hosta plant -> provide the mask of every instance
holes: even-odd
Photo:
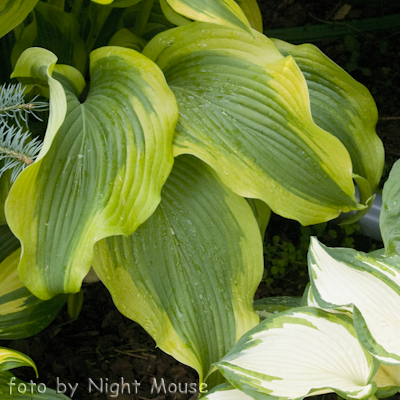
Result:
[[[380,222],[385,248],[368,254],[351,249],[325,247],[315,239],[311,241],[309,252],[310,287],[305,293],[302,307],[296,307],[271,315],[241,338],[231,351],[215,364],[232,386],[222,384],[207,395],[207,399],[299,399],[317,394],[334,392],[347,399],[385,398],[400,391],[400,343],[398,334],[400,322],[400,256],[397,251],[399,243],[400,205],[399,201],[400,187],[400,160],[394,166],[383,190],[383,201]],[[283,298],[282,307],[289,302],[287,298]]]
[[[342,212],[367,210],[383,168],[383,147],[374,130],[377,119],[375,103],[367,90],[311,45],[295,46],[268,38],[261,33],[260,14],[255,0],[177,0],[19,1],[24,13],[10,0],[0,15],[2,34],[2,43],[11,77],[24,85],[27,96],[41,95],[49,100],[49,115],[35,135],[44,140],[35,162],[24,169],[3,196],[6,222],[21,244],[18,272],[25,287],[43,301],[65,293],[78,293],[91,266],[108,288],[119,311],[139,323],[153,336],[159,347],[196,370],[203,382],[212,364],[229,352],[240,337],[260,322],[251,302],[263,272],[262,238],[271,211],[306,225],[334,219]],[[366,354],[363,381],[372,374],[370,359]],[[221,375],[210,374],[209,387],[223,381]],[[354,180],[360,188],[360,201],[355,198]],[[338,316],[334,323],[349,326]]]

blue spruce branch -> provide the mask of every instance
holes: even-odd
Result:
[[[48,104],[44,102],[40,102],[36,101],[37,96],[29,102],[25,102],[24,93],[24,89],[21,84],[14,85],[13,84],[0,86],[0,177],[6,170],[12,169],[11,182],[15,181],[24,168],[32,164],[40,151],[42,145],[41,141],[36,138],[31,140],[30,132],[22,127],[21,120],[28,126],[28,117],[31,115],[40,120],[34,111],[43,111],[48,108]]]
[[[20,120],[24,121],[26,126],[27,126],[29,114],[33,116],[37,119],[41,120],[36,114],[35,112],[44,111],[48,109],[48,103],[36,101],[38,96],[34,97],[30,102],[26,102],[24,96],[25,88],[19,83],[17,84],[5,84],[0,87],[0,122],[8,125],[9,119],[15,121],[20,128],[21,124]]]

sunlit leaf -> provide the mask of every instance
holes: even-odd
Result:
[[[161,71],[149,60],[133,50],[116,47],[103,47],[91,53],[91,83],[89,94],[83,104],[77,98],[78,93],[70,79],[73,75],[70,68],[57,68],[54,75],[63,85],[68,101],[68,108],[65,120],[55,136],[51,147],[45,156],[26,169],[15,182],[9,195],[6,207],[7,220],[14,233],[22,242],[23,248],[19,269],[22,280],[29,290],[40,298],[47,299],[58,293],[74,293],[80,290],[82,280],[90,269],[94,243],[105,237],[118,234],[129,235],[152,214],[159,202],[161,188],[169,174],[173,162],[172,143],[177,114],[177,108],[173,95],[168,88]]]
[[[154,339],[160,348],[182,362],[196,369],[202,381],[211,364],[221,358],[245,332],[258,323],[259,319],[252,306],[253,296],[262,276],[263,265],[262,242],[257,223],[247,202],[219,183],[208,166],[192,156],[181,156],[176,159],[173,170],[162,191],[161,203],[153,215],[129,237],[115,236],[97,243],[94,264],[95,270],[112,295],[114,303],[123,314],[143,326]]]
[[[331,314],[319,309],[310,307],[297,308],[269,317],[243,336],[231,351],[216,365],[232,385],[254,398],[261,399],[263,394],[277,398],[300,399],[306,396],[334,392],[348,399],[363,399],[373,395],[376,390],[376,384],[371,381],[379,365],[373,358],[359,343],[351,319],[343,315]]]
[[[61,83],[52,77],[52,72],[56,67],[57,57],[49,51],[39,48],[29,48],[21,56],[10,78],[18,78],[18,80],[26,85],[27,93],[35,87],[43,96],[50,97],[49,108],[49,117],[43,145],[41,150],[36,160],[37,162],[46,155],[58,130],[64,121],[67,110],[67,102],[65,93]],[[85,82],[83,78],[77,70],[77,74],[73,80],[76,91],[80,93],[83,89]]]
[[[305,77],[309,89],[312,115],[314,120],[320,127],[334,135],[345,145],[351,156],[353,167],[353,172],[365,178],[370,186],[370,196],[376,188],[380,180],[384,164],[384,151],[382,142],[376,133],[375,128],[378,118],[378,114],[375,102],[367,88],[355,80],[345,71],[326,56],[316,47],[310,44],[292,45],[280,40],[273,39],[274,43],[283,55],[292,55]]]
[[[337,248],[328,248],[319,243],[317,239],[312,238],[309,253],[309,264],[312,292],[316,302],[321,307],[348,306],[353,308],[354,325],[360,340],[364,347],[380,361],[389,364],[400,364],[400,339],[398,334],[399,330],[400,312],[400,257],[390,260],[389,257],[375,258],[353,249]]]
[[[252,34],[252,29],[244,13],[237,3],[233,0],[166,0],[173,10],[182,15],[192,20],[224,25],[231,27],[239,28]]]
[[[19,241],[14,236],[6,225],[0,227],[0,335],[0,339],[10,339],[12,340],[26,338],[35,335],[49,325],[54,319],[66,301],[66,297],[62,295],[55,297],[48,301],[44,301],[40,300],[30,293],[24,286],[19,277],[18,270],[18,265],[21,253]]]
[[[143,53],[157,63],[163,71],[178,103],[180,116],[178,121],[174,145],[175,155],[187,153],[196,155],[214,168],[223,182],[239,195],[249,198],[257,198],[267,203],[274,212],[288,218],[296,219],[303,224],[317,223],[336,217],[342,211],[363,208],[356,203],[352,178],[352,167],[349,154],[337,138],[318,127],[312,120],[306,82],[292,57],[284,58],[265,35],[256,33],[254,38],[242,31],[209,24],[194,23],[161,33],[147,45]]]

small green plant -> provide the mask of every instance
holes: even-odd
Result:
[[[356,243],[361,240],[366,244],[367,238],[357,233],[360,228],[357,223],[340,225],[336,222],[330,222],[309,226],[301,226],[295,223],[286,223],[286,229],[282,230],[282,225],[279,218],[276,223],[269,226],[267,232],[263,248],[265,261],[265,268],[263,279],[268,288],[272,288],[272,293],[277,294],[282,294],[277,292],[278,288],[282,291],[288,294],[302,293],[308,281],[307,266],[307,254],[311,237],[315,236],[331,246],[340,247],[354,248]],[[376,243],[371,243],[367,250],[368,251],[376,250]]]

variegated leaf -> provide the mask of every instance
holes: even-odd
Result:
[[[48,301],[44,301],[39,299],[30,293],[23,284],[19,277],[18,271],[18,267],[21,251],[19,242],[11,232],[7,226],[4,225],[0,227],[0,335],[0,339],[6,339],[10,340],[20,339],[32,336],[38,333],[50,324],[58,314],[61,308],[66,303],[66,296],[62,295],[57,296]]]
[[[351,156],[353,167],[353,172],[366,179],[369,185],[368,191],[362,190],[365,200],[370,197],[380,181],[384,164],[384,151],[382,142],[376,133],[375,128],[378,118],[378,114],[375,102],[367,88],[355,80],[346,72],[321,52],[318,48],[311,44],[293,45],[280,40],[273,39],[274,44],[283,55],[291,55],[294,59],[304,75],[307,82],[310,95],[311,110],[314,121],[322,128],[335,136],[345,145]]]
[[[59,293],[74,293],[80,290],[82,280],[90,268],[93,255],[93,245],[102,238],[118,234],[129,235],[152,214],[159,202],[161,188],[169,174],[173,162],[172,143],[177,114],[177,106],[173,95],[166,84],[163,74],[154,63],[135,51],[119,47],[102,47],[91,53],[91,88],[84,103],[79,102],[79,92],[74,84],[76,80],[72,67],[58,67],[54,75],[62,84],[68,100],[68,108],[65,120],[56,133],[48,152],[19,175],[10,192],[6,208],[6,215],[10,227],[23,244],[23,252],[19,266],[21,279],[30,291],[40,298],[47,299]],[[45,72],[43,79],[54,79],[46,65],[40,66],[40,56],[55,57],[43,49],[28,49],[33,55],[23,55],[24,59],[33,58],[32,62]],[[26,62],[16,70],[26,69],[31,72],[31,64]]]
[[[0,372],[7,371],[14,368],[25,366],[32,367],[38,377],[38,372],[35,364],[31,358],[18,351],[2,347],[0,347]]]
[[[376,390],[376,384],[371,381],[379,365],[371,355],[360,345],[351,319],[342,315],[332,314],[316,308],[308,307],[300,307],[269,317],[243,336],[232,350],[220,361],[215,364],[233,386],[256,399],[261,399],[263,394],[270,398],[302,399],[307,396],[334,392],[348,399],[362,399],[372,396]]]
[[[157,346],[180,361],[196,369],[202,382],[212,363],[220,359],[244,333],[258,323],[259,319],[252,306],[253,296],[262,276],[263,264],[261,235],[251,209],[245,200],[233,193],[216,179],[210,167],[194,157],[185,155],[176,158],[173,170],[162,191],[162,200],[154,214],[130,237],[116,236],[97,242],[94,263],[95,270],[112,295],[115,304],[124,315],[142,325],[156,341]],[[210,378],[212,383],[221,383],[213,373]]]
[[[363,208],[355,200],[350,156],[341,142],[332,135],[318,127],[312,120],[306,82],[292,57],[284,58],[269,39],[256,32],[254,38],[242,31],[205,23],[194,23],[161,33],[147,45],[143,53],[157,63],[163,71],[169,85],[176,97],[180,112],[174,144],[175,155],[187,153],[196,155],[214,168],[223,182],[235,192],[244,197],[260,199],[269,205],[274,212],[305,224],[321,222],[338,216],[340,212]]]
[[[233,0],[166,0],[170,6],[175,12],[195,21],[210,22],[215,24],[226,25],[224,26],[239,28],[252,34],[252,29],[244,13],[237,3]]]
[[[400,339],[398,333],[400,329],[400,257],[392,259],[388,257],[376,258],[371,257],[367,254],[352,249],[338,248],[328,248],[319,243],[317,239],[312,238],[309,251],[309,266],[312,292],[317,303],[321,307],[350,306],[353,310],[354,325],[360,340],[364,347],[380,361],[389,364],[400,364]]]

